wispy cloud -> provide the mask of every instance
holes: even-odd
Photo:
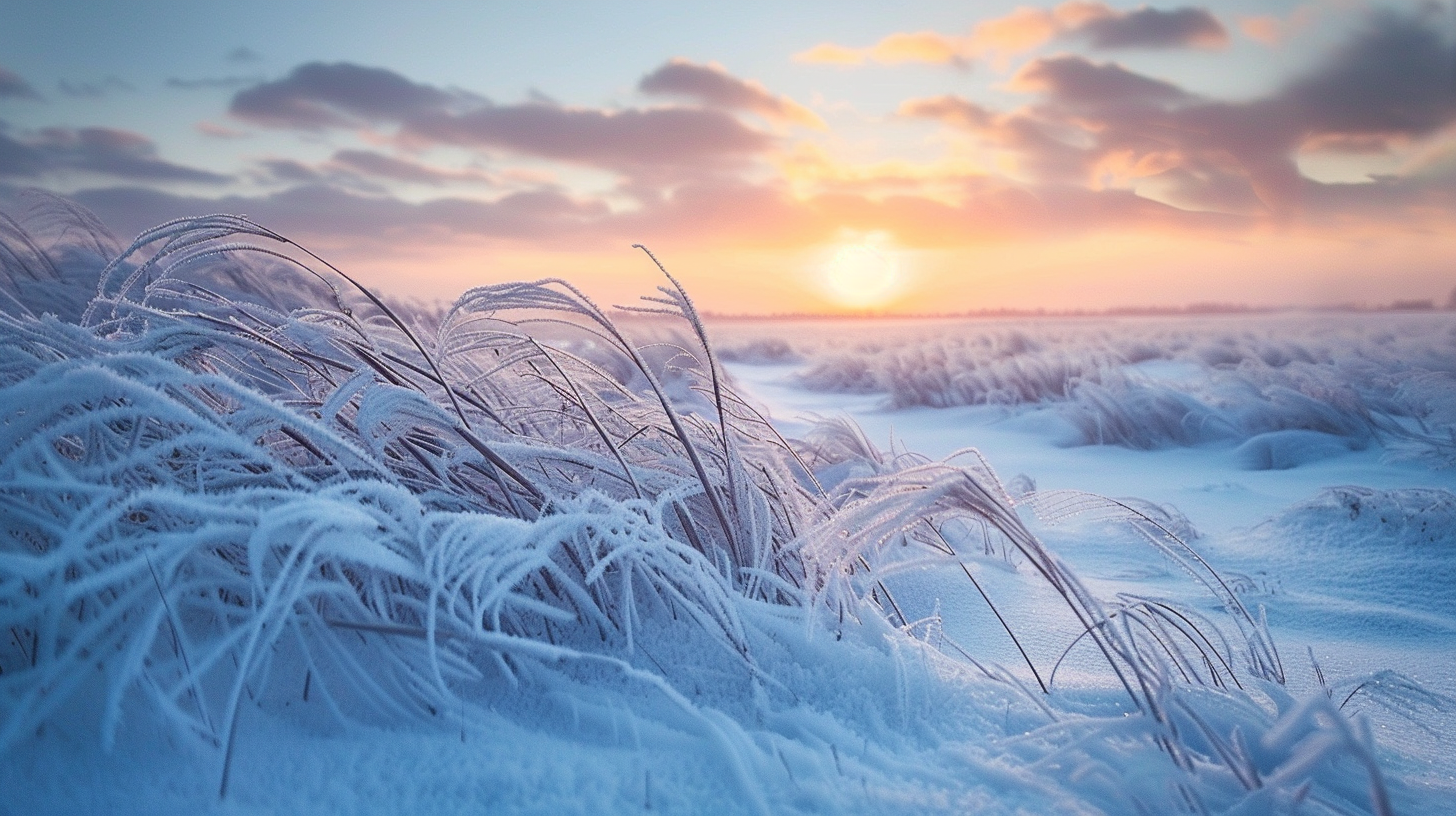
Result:
[[[473,168],[455,169],[437,167],[372,151],[358,150],[339,150],[329,159],[332,166],[367,176],[404,182],[437,185],[453,182],[496,183],[497,179],[489,173]]]
[[[204,120],[196,123],[194,127],[201,134],[212,138],[225,139],[234,139],[243,138],[250,135],[244,131],[210,121]]]
[[[501,180],[490,173],[474,168],[447,168],[367,150],[343,149],[335,152],[328,160],[313,165],[288,158],[268,158],[257,162],[265,181],[290,183],[327,183],[380,191],[379,180],[436,186],[452,183],[498,184]]]
[[[239,46],[229,51],[225,56],[227,61],[237,63],[252,63],[260,61],[262,56],[252,49],[245,46]]]
[[[445,110],[458,100],[458,96],[429,86],[413,82],[394,71],[345,63],[309,63],[296,67],[286,78],[260,84],[237,93],[232,100],[229,112],[235,117],[258,125],[303,129],[320,129],[334,127],[356,127],[377,122],[396,122]]]
[[[1239,28],[1248,37],[1271,47],[1279,45],[1298,32],[1309,26],[1319,13],[1320,7],[1314,4],[1306,4],[1297,7],[1285,17],[1270,14],[1245,16],[1239,18]]]
[[[264,78],[257,76],[225,76],[221,77],[182,78],[175,77],[169,78],[165,81],[167,87],[183,90],[228,90],[261,83]]]
[[[702,65],[680,58],[675,58],[642,78],[637,85],[640,92],[656,95],[674,95],[694,99],[707,106],[755,113],[767,118],[820,129],[825,128],[825,123],[818,115],[786,96],[775,96],[760,83],[735,77],[718,65]]]
[[[4,67],[0,67],[0,98],[25,98],[39,100],[40,96],[28,82],[18,75]]]
[[[1208,10],[1195,7],[1161,10],[1145,6],[1131,11],[1120,11],[1093,0],[1070,0],[1050,9],[1021,7],[1002,17],[981,21],[964,36],[927,31],[892,33],[871,46],[858,48],[825,42],[794,56],[800,62],[851,65],[872,62],[888,64],[916,62],[965,66],[981,58],[1003,65],[1012,56],[1030,51],[1055,39],[1084,41],[1094,49],[1220,48],[1227,44],[1230,36],[1221,22]]]
[[[74,82],[62,80],[57,83],[57,88],[63,95],[74,98],[97,99],[105,97],[118,92],[129,92],[137,90],[134,86],[118,77],[113,75],[97,81],[78,81]]]
[[[51,174],[86,172],[132,181],[219,184],[232,180],[228,176],[169,162],[158,158],[155,144],[142,135],[118,129],[92,127],[88,128],[47,128],[21,140],[0,132],[0,177],[17,178],[35,178]]]

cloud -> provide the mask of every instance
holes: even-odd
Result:
[[[285,78],[246,89],[234,95],[229,111],[232,116],[258,125],[313,130],[335,127],[353,127],[382,122],[396,122],[443,111],[459,100],[457,96],[430,86],[416,83],[392,71],[344,63],[325,64],[316,62],[298,66]]]
[[[1239,17],[1239,28],[1248,37],[1271,47],[1278,45],[1309,25],[1320,11],[1320,7],[1314,4],[1306,4],[1295,8],[1287,17],[1283,18],[1273,15],[1258,15]]]
[[[991,128],[996,118],[995,114],[987,108],[953,95],[944,95],[933,98],[912,99],[902,103],[897,112],[899,116],[910,118],[933,119],[964,129],[974,131],[984,131]]]
[[[749,127],[722,109],[671,107],[612,109],[567,107],[543,98],[515,105],[495,105],[482,98],[416,83],[394,72],[344,63],[331,64],[312,63],[295,68],[286,78],[237,92],[230,108],[231,115],[260,125],[311,130],[365,125],[398,125],[397,141],[415,147],[446,145],[481,151],[498,151],[644,174],[655,168],[697,172],[737,162],[768,149],[773,143],[769,136]],[[691,94],[722,107],[773,110],[782,115],[798,115],[787,101],[714,68],[681,63],[672,63],[647,77],[651,88]]]
[[[58,81],[57,88],[63,95],[75,98],[96,99],[103,98],[117,92],[128,92],[136,90],[134,86],[113,75],[96,82],[71,82],[64,80]]]
[[[1266,45],[1273,46],[1278,44],[1284,38],[1282,22],[1278,17],[1271,15],[1257,15],[1240,18],[1239,23],[1239,29],[1247,36]]]
[[[0,99],[7,98],[19,98],[40,99],[39,95],[23,78],[7,69],[0,67]]]
[[[1227,30],[1211,13],[1202,8],[1186,7],[1168,11],[1145,7],[1129,12],[1117,12],[1092,18],[1067,32],[1065,36],[1085,37],[1094,48],[1105,49],[1136,48],[1217,48],[1227,45],[1229,38]]]
[[[1035,60],[1018,71],[1009,84],[1010,89],[1025,92],[1039,92],[1069,106],[1098,108],[1109,105],[1130,104],[1141,105],[1175,103],[1192,97],[1173,84],[1134,73],[1114,63],[1094,63],[1079,56],[1061,56]]]
[[[1399,13],[1387,11],[1370,14],[1345,43],[1265,97],[1245,102],[1224,102],[1193,95],[1168,82],[1137,74],[1115,63],[1097,63],[1075,55],[1036,59],[1018,71],[1007,87],[1039,96],[1037,103],[1009,112],[995,112],[954,96],[909,100],[900,107],[900,116],[938,120],[1013,158],[1020,177],[1037,183],[1129,186],[1185,207],[1247,213],[1260,211],[1283,218],[1349,198],[1329,195],[1330,188],[1302,176],[1295,158],[1301,150],[1363,154],[1386,152],[1394,145],[1440,136],[1456,123],[1456,48],[1433,12]],[[1417,190],[1430,201],[1429,186],[1382,183],[1386,202]]]
[[[225,56],[226,60],[230,62],[241,63],[248,63],[257,62],[262,59],[261,55],[249,48],[244,46],[240,46],[228,52]]]
[[[895,33],[884,38],[868,50],[868,57],[874,61],[889,64],[917,62],[964,64],[967,60],[963,43],[957,38],[946,37],[933,31]]]
[[[209,77],[188,79],[172,77],[167,79],[165,83],[167,87],[183,90],[204,90],[231,89],[249,85],[255,85],[262,82],[262,78],[255,76],[227,76],[225,77]]]
[[[327,174],[312,166],[294,159],[280,158],[261,159],[258,163],[266,180],[297,184],[309,184],[322,183],[327,180]]]
[[[628,170],[639,170],[656,166],[681,168],[741,159],[763,151],[771,145],[769,137],[742,124],[732,116],[717,110],[674,108],[627,109],[618,111],[569,107],[540,103],[487,107],[461,114],[439,113],[406,122],[401,132],[405,140],[482,149],[495,149],[544,158]]]
[[[194,127],[201,134],[212,138],[225,139],[231,139],[244,138],[250,134],[240,130],[209,121],[204,120],[196,123]]]
[[[440,168],[371,151],[357,150],[340,150],[335,153],[329,162],[332,166],[368,176],[398,181],[436,185],[452,182],[466,182],[493,183],[496,179],[488,173],[473,169],[454,170]]]
[[[1095,0],[1070,0],[1050,9],[1019,7],[1005,16],[979,21],[967,35],[948,35],[930,31],[893,33],[869,47],[857,48],[826,42],[793,56],[799,62],[851,65],[873,62],[888,64],[912,62],[965,66],[978,59],[988,59],[1003,68],[1012,56],[1030,51],[1055,39],[1084,41],[1096,49],[1155,48],[1219,48],[1229,43],[1228,32],[1213,14],[1203,8],[1187,7],[1165,11],[1144,6],[1131,11],[1119,11]]]
[[[111,128],[90,127],[77,129],[61,128],[45,128],[30,138],[22,140],[0,133],[0,177],[30,178],[53,173],[84,171],[133,181],[217,184],[232,180],[228,176],[165,161],[157,157],[155,144],[139,134]]]
[[[968,38],[946,35],[930,31],[915,32],[898,32],[883,38],[872,46],[857,48],[825,42],[792,56],[794,60],[805,63],[855,65],[871,62],[886,64],[915,63],[950,64],[966,66],[976,54]]]
[[[669,194],[631,210],[616,210],[600,200],[575,197],[551,188],[516,192],[490,202],[449,196],[415,204],[387,194],[362,194],[326,181],[307,181],[271,195],[204,198],[133,187],[82,190],[72,196],[120,234],[131,234],[170,219],[202,212],[241,212],[299,241],[334,243],[340,256],[432,250],[455,238],[481,238],[574,250],[619,248],[641,240],[660,247],[800,247],[833,240],[844,230],[885,231],[906,247],[949,247],[1084,233],[1109,228],[1162,228],[1197,231],[1225,230],[1247,221],[1221,214],[1188,212],[1120,190],[1093,191],[1066,185],[1025,186],[987,178],[966,181],[960,202],[948,203],[913,194],[878,196],[833,189],[805,198],[793,196],[783,184],[715,178],[684,183]]]
[[[1443,29],[1442,13],[1433,10],[1425,14],[1405,15],[1389,11],[1377,13],[1320,67],[1285,87],[1279,100],[1295,106],[1303,122],[1315,132],[1419,136],[1429,134],[1456,120],[1456,47]]]
[[[374,180],[396,181],[436,186],[453,182],[496,183],[499,179],[479,169],[453,169],[437,167],[368,150],[344,149],[336,152],[326,161],[313,165],[286,158],[268,158],[257,162],[265,181],[296,184],[332,183],[356,189],[362,188],[377,192],[383,190]]]
[[[674,58],[641,79],[638,86],[640,92],[656,95],[676,95],[691,98],[709,106],[756,113],[767,118],[822,129],[826,126],[819,116],[786,96],[775,96],[759,83],[734,77],[720,66],[697,64],[681,58]]]
[[[819,64],[856,65],[864,62],[867,56],[865,50],[825,42],[793,55],[792,59],[799,62]]]

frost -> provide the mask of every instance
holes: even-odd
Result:
[[[645,343],[567,281],[547,280],[475,288],[442,313],[390,304],[285,237],[238,216],[216,215],[170,222],[145,233],[100,268],[75,267],[9,222],[0,346],[0,629],[0,748],[11,757],[54,757],[76,732],[116,745],[146,745],[147,722],[186,745],[156,755],[206,757],[205,770],[152,793],[158,809],[199,810],[224,798],[308,808],[290,785],[265,783],[270,755],[302,757],[324,726],[401,743],[425,738],[425,755],[440,758],[453,737],[482,742],[515,778],[538,774],[537,792],[518,791],[506,810],[546,801],[593,811],[677,810],[1155,812],[1390,811],[1374,740],[1322,695],[1295,701],[1266,623],[1190,545],[1196,530],[1172,508],[1015,485],[1015,498],[977,455],[941,460],[876,448],[851,421],[822,421],[801,441],[788,441],[727,380],[694,304],[674,279],[634,309],[678,328]],[[1047,517],[1088,514],[1124,525],[1128,539],[1181,570],[1218,608],[1202,612],[1161,598],[1103,594],[1069,567],[1020,515],[1022,506]],[[1080,398],[1104,358],[1085,365],[1043,339],[1013,332],[983,345],[998,361],[925,393],[1003,403]],[[920,574],[951,576],[978,612],[905,611],[896,588]],[[981,614],[1014,642],[1023,662],[1001,665],[946,634],[948,614]],[[1269,389],[1270,404],[1346,439],[1371,423],[1307,395]],[[20,793],[22,810],[73,809],[78,788],[59,761]],[[1363,693],[1410,707],[1421,694],[1386,677]],[[85,216],[57,203],[80,229],[61,245],[107,249]],[[1263,366],[1293,366],[1313,352],[1252,344]],[[1055,665],[1076,647],[1079,684],[1058,685]],[[167,773],[165,760],[110,759],[136,774]],[[419,809],[419,802],[383,798],[361,809]],[[65,300],[77,280],[95,281],[95,297]],[[890,371],[941,370],[917,357],[892,364]],[[251,729],[274,729],[270,749],[249,742]],[[413,771],[387,768],[397,795]],[[1131,403],[1105,392],[1107,418]],[[1179,417],[1158,432],[1195,432]],[[737,357],[778,356],[772,343]]]

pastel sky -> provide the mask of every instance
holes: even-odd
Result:
[[[474,284],[547,276],[566,276],[607,301],[622,301],[657,285],[650,262],[629,245],[648,244],[708,310],[735,313],[839,311],[954,312],[991,308],[1094,308],[1220,302],[1305,305],[1445,298],[1456,284],[1456,12],[1450,3],[1373,4],[1351,0],[1136,6],[1081,0],[1039,6],[989,0],[920,3],[772,2],[292,3],[0,1],[0,196],[11,200],[27,186],[68,194],[92,209],[123,238],[175,216],[223,211],[247,214],[321,252],[384,291],[445,299]]]

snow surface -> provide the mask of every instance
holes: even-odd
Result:
[[[687,299],[664,289],[672,323],[621,321],[644,345],[631,346],[567,285],[535,284],[474,290],[420,342],[385,308],[328,277],[275,266],[224,265],[238,239],[283,243],[255,225],[226,217],[169,225],[123,259],[83,214],[62,207],[59,231],[92,236],[46,250],[44,219],[25,222],[37,241],[10,242],[0,315],[0,623],[0,813],[1316,813],[1456,811],[1456,319],[1451,315],[1281,315],[1193,320],[726,322],[707,327],[732,382],[793,444],[784,444],[719,387]],[[569,316],[596,332],[526,334],[511,310]],[[89,306],[77,286],[99,280],[101,296]]]
[[[806,387],[806,362],[781,362],[790,352],[780,352],[778,360],[728,366],[737,382],[767,405],[776,423],[789,435],[806,432],[820,416],[849,415],[880,444],[939,458],[975,446],[1007,481],[1044,491],[1072,490],[1144,500],[1169,509],[1190,526],[1197,547],[1246,596],[1264,607],[1286,658],[1302,663],[1291,684],[1307,688],[1317,682],[1308,670],[1311,653],[1327,678],[1367,676],[1386,669],[1404,674],[1432,692],[1456,697],[1456,467],[1402,456],[1399,446],[1350,446],[1313,431],[1289,430],[1262,435],[1290,447],[1286,467],[1251,466],[1248,440],[1149,449],[1080,444],[1062,405],[1050,400],[1019,406],[895,407],[895,397],[879,389],[855,393]],[[1413,323],[1446,353],[1456,315],[1290,315],[1218,319],[1205,326],[1210,341],[1229,331],[1260,330],[1298,342],[1317,326],[1376,335]],[[1383,722],[1389,740],[1418,758],[1408,770],[1444,792],[1443,801],[1456,808],[1456,733],[1448,716],[1417,729]],[[1083,529],[1068,532],[1073,546],[1058,550],[1086,577],[1145,592],[1165,574],[1142,559],[1117,556],[1120,546],[1088,547],[1107,536]],[[726,333],[798,337],[801,348],[834,347],[840,337],[884,338],[884,331],[870,323],[730,324]],[[1207,366],[1185,361],[1158,359],[1120,366],[1136,375],[1196,393],[1213,372]],[[1155,328],[1135,321],[1086,319],[1077,330],[1138,335]],[[945,605],[952,586],[930,582],[921,591]],[[986,321],[970,329],[1006,333],[1007,321]],[[947,631],[979,616],[945,614]],[[924,337],[944,337],[944,327],[925,328]],[[968,640],[985,634],[968,629],[957,633]],[[1187,592],[1164,581],[1158,591]],[[1456,391],[1447,391],[1447,405],[1456,404]],[[1009,328],[1034,333],[1037,326]]]

